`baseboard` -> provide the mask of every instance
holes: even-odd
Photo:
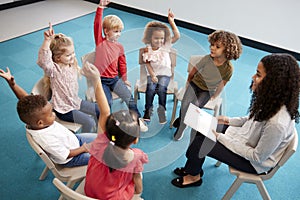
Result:
[[[7,3],[0,5],[0,11],[3,10],[12,8],[25,5],[41,1],[45,1],[43,0],[19,0],[21,1],[16,1],[9,3]]]
[[[241,40],[243,44],[244,45],[257,49],[265,51],[272,53],[287,53],[293,55],[299,62],[300,60],[300,53],[274,46],[260,42],[243,37],[240,37]],[[161,21],[166,22],[168,22],[167,17],[149,12],[147,11],[141,10],[134,8],[114,3],[111,3],[107,6],[109,7],[124,11],[135,14],[150,18]],[[179,26],[205,34],[209,34],[216,30],[205,27],[180,20],[176,20],[176,24]],[[85,0],[87,1],[95,3],[99,3],[99,0]]]

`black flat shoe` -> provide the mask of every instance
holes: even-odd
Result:
[[[185,172],[183,167],[178,167],[180,168],[176,168],[173,172],[177,175],[183,177],[181,176],[185,176],[189,174]],[[202,169],[200,172],[200,177],[202,177],[204,173],[204,172]]]
[[[202,182],[202,179],[199,180],[193,183],[188,184],[184,185],[183,184],[183,177],[178,177],[174,179],[170,182],[175,186],[181,188],[193,187],[200,186],[201,186]]]
[[[180,118],[176,118],[173,123],[173,127],[178,128],[180,124]]]

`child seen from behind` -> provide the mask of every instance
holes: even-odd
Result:
[[[148,158],[146,154],[139,149],[134,148],[130,148],[130,144],[136,144],[138,141],[140,130],[139,122],[137,114],[133,111],[121,110],[110,114],[110,108],[99,78],[99,73],[95,67],[93,81],[96,91],[96,98],[101,114],[99,118],[98,129],[98,135],[92,145],[90,150],[91,154],[91,158],[88,165],[85,184],[85,192],[87,196],[99,199],[110,199],[127,200],[135,198],[140,199],[139,195],[142,193],[142,180],[141,173],[143,170],[143,164],[148,163]]]

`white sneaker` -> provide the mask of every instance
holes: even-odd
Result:
[[[142,118],[139,118],[140,131],[143,132],[147,132],[148,130],[147,124],[145,122]]]

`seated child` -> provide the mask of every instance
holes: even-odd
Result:
[[[19,100],[17,104],[17,110],[19,117],[26,125],[26,129],[32,136],[35,142],[39,144],[48,154],[51,160],[55,163],[68,167],[87,165],[90,157],[89,151],[87,147],[87,144],[93,141],[97,135],[93,133],[74,134],[62,125],[56,122],[54,113],[51,105],[43,95],[28,95],[28,93],[16,83],[14,78],[11,74],[8,67],[6,72],[0,68],[0,76],[5,79],[16,96]]]
[[[96,97],[100,111],[100,115],[98,123],[98,136],[92,144],[90,149],[91,157],[88,166],[85,185],[85,193],[87,196],[99,199],[116,199],[120,200],[141,199],[139,195],[142,193],[142,178],[141,173],[143,170],[143,164],[148,163],[148,157],[142,150],[135,148],[130,148],[130,144],[137,144],[140,133],[140,127],[137,113],[133,111],[121,110],[110,114],[110,108],[108,103],[102,86],[99,72],[95,66],[91,65],[95,76],[91,79],[94,85]],[[85,74],[88,76],[92,69],[88,72],[84,69]]]

